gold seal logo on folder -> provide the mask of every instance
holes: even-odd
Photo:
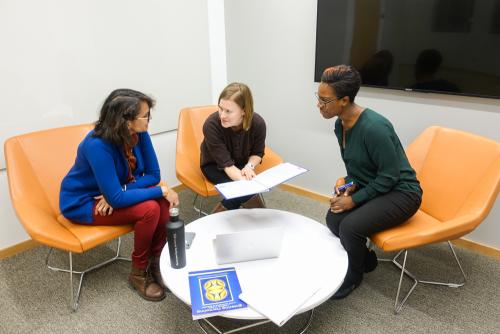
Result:
[[[220,301],[226,298],[228,294],[228,293],[226,289],[226,285],[224,281],[219,279],[213,279],[208,281],[204,284],[205,294],[206,298],[211,301]]]

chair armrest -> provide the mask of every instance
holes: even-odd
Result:
[[[204,197],[213,196],[218,194],[218,193],[212,184],[207,180],[206,180],[201,171],[199,165],[193,163],[190,158],[187,154],[183,154],[178,152],[176,155],[176,175],[179,181],[198,194]]]

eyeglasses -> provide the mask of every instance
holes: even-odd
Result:
[[[148,112],[146,117],[138,117],[135,119],[140,120],[146,120],[148,123],[152,118],[152,116],[150,111]]]
[[[317,100],[321,107],[324,107],[330,103],[336,100],[339,100],[343,98],[339,97],[341,98],[336,97],[328,100],[326,100],[320,97],[316,91],[315,95],[317,99]]]

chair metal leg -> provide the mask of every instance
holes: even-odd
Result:
[[[72,256],[72,252],[67,252],[69,253],[69,257],[70,277],[70,294],[71,292],[70,300],[71,306],[74,312],[77,308],[77,301],[75,304],[74,297],[73,277],[73,267]],[[81,278],[83,278],[83,275],[81,275]],[[81,286],[81,285],[82,284],[78,285]],[[81,279],[80,282],[81,284]]]
[[[205,198],[196,194],[196,195],[193,201],[193,209],[197,212],[198,212],[200,218],[203,215],[208,216],[206,215],[210,214],[204,211],[203,210],[203,203],[205,199]],[[196,202],[199,197],[200,199],[199,209],[196,205]]]
[[[205,200],[206,199],[198,194],[196,194],[194,199],[193,202],[193,208],[199,215],[200,218],[202,215],[206,216],[210,213],[203,211],[203,204]],[[266,205],[264,197],[262,193],[259,194],[259,195],[263,204],[264,204],[264,207],[266,207]],[[197,207],[196,203],[199,197],[200,201],[199,199],[199,207]]]
[[[401,252],[393,259],[393,263],[402,270],[401,271],[398,287],[394,306],[395,314],[398,314],[406,301],[417,285],[418,284],[418,280],[408,271],[405,268],[407,256],[407,250],[405,250],[404,253],[404,258],[402,267],[397,261],[396,263],[396,258]],[[404,274],[405,274],[409,277],[414,281],[414,283],[407,294],[406,295],[400,303],[399,300],[399,296],[401,288],[401,286]]]
[[[260,198],[265,208],[266,207],[267,207],[263,194],[264,193],[259,193]]]
[[[431,281],[419,280],[420,283],[428,284],[441,285],[447,286],[449,287],[456,288],[460,287],[464,285],[466,281],[466,276],[464,272],[460,262],[453,247],[451,242],[449,241],[448,240],[448,244],[452,253],[453,253],[455,261],[460,270],[463,277],[463,281],[458,283],[454,283],[448,282],[449,283],[443,282],[437,282]]]
[[[60,268],[49,265],[49,259],[53,251],[53,248],[50,248],[45,261],[46,266],[51,270],[61,272],[65,272],[70,274],[70,305],[73,311],[77,311],[78,307],[84,275],[89,272],[95,270],[104,266],[112,262],[119,260],[127,261],[131,261],[131,258],[120,257],[121,239],[119,236],[117,245],[116,254],[112,257],[106,260],[95,265],[85,269],[86,270],[78,271],[73,270],[73,253],[69,251],[69,269]],[[75,274],[80,275],[80,277],[76,294],[74,293],[73,276]]]
[[[400,312],[403,306],[410,295],[416,287],[418,283],[438,285],[442,285],[454,288],[460,287],[464,285],[466,281],[466,276],[454,249],[450,241],[447,241],[456,262],[462,274],[463,278],[463,282],[456,283],[421,280],[414,275],[406,269],[407,250],[402,250],[396,254],[392,260],[388,259],[382,259],[379,261],[388,261],[392,262],[395,266],[401,269],[401,273],[398,286],[395,302],[394,310],[396,315]],[[400,302],[399,300],[399,296],[401,288],[402,281],[404,274],[415,282]],[[404,252],[403,264],[401,265],[396,259]]]

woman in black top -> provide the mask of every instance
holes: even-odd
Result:
[[[209,181],[215,184],[245,179],[249,180],[256,176],[254,168],[261,163],[265,147],[266,125],[262,117],[253,111],[253,99],[249,87],[241,83],[231,83],[221,92],[218,102],[219,110],[208,117],[203,126],[204,139],[201,145],[201,157],[200,161],[202,172]],[[216,206],[212,212],[216,212],[237,209],[241,206],[247,208],[264,207],[259,195],[250,195],[223,201]]]
[[[361,283],[364,273],[374,270],[377,264],[376,254],[366,248],[366,240],[370,235],[400,224],[413,216],[420,206],[422,193],[416,174],[409,163],[399,139],[391,123],[381,115],[370,109],[359,106],[353,101],[360,87],[361,79],[357,70],[350,66],[340,65],[326,69],[323,73],[317,94],[319,111],[325,119],[337,118],[335,122],[335,131],[340,147],[341,154],[348,175],[337,180],[326,217],[327,226],[341,241],[348,254],[349,264],[347,273],[342,285],[332,298],[338,299],[345,297]]]

